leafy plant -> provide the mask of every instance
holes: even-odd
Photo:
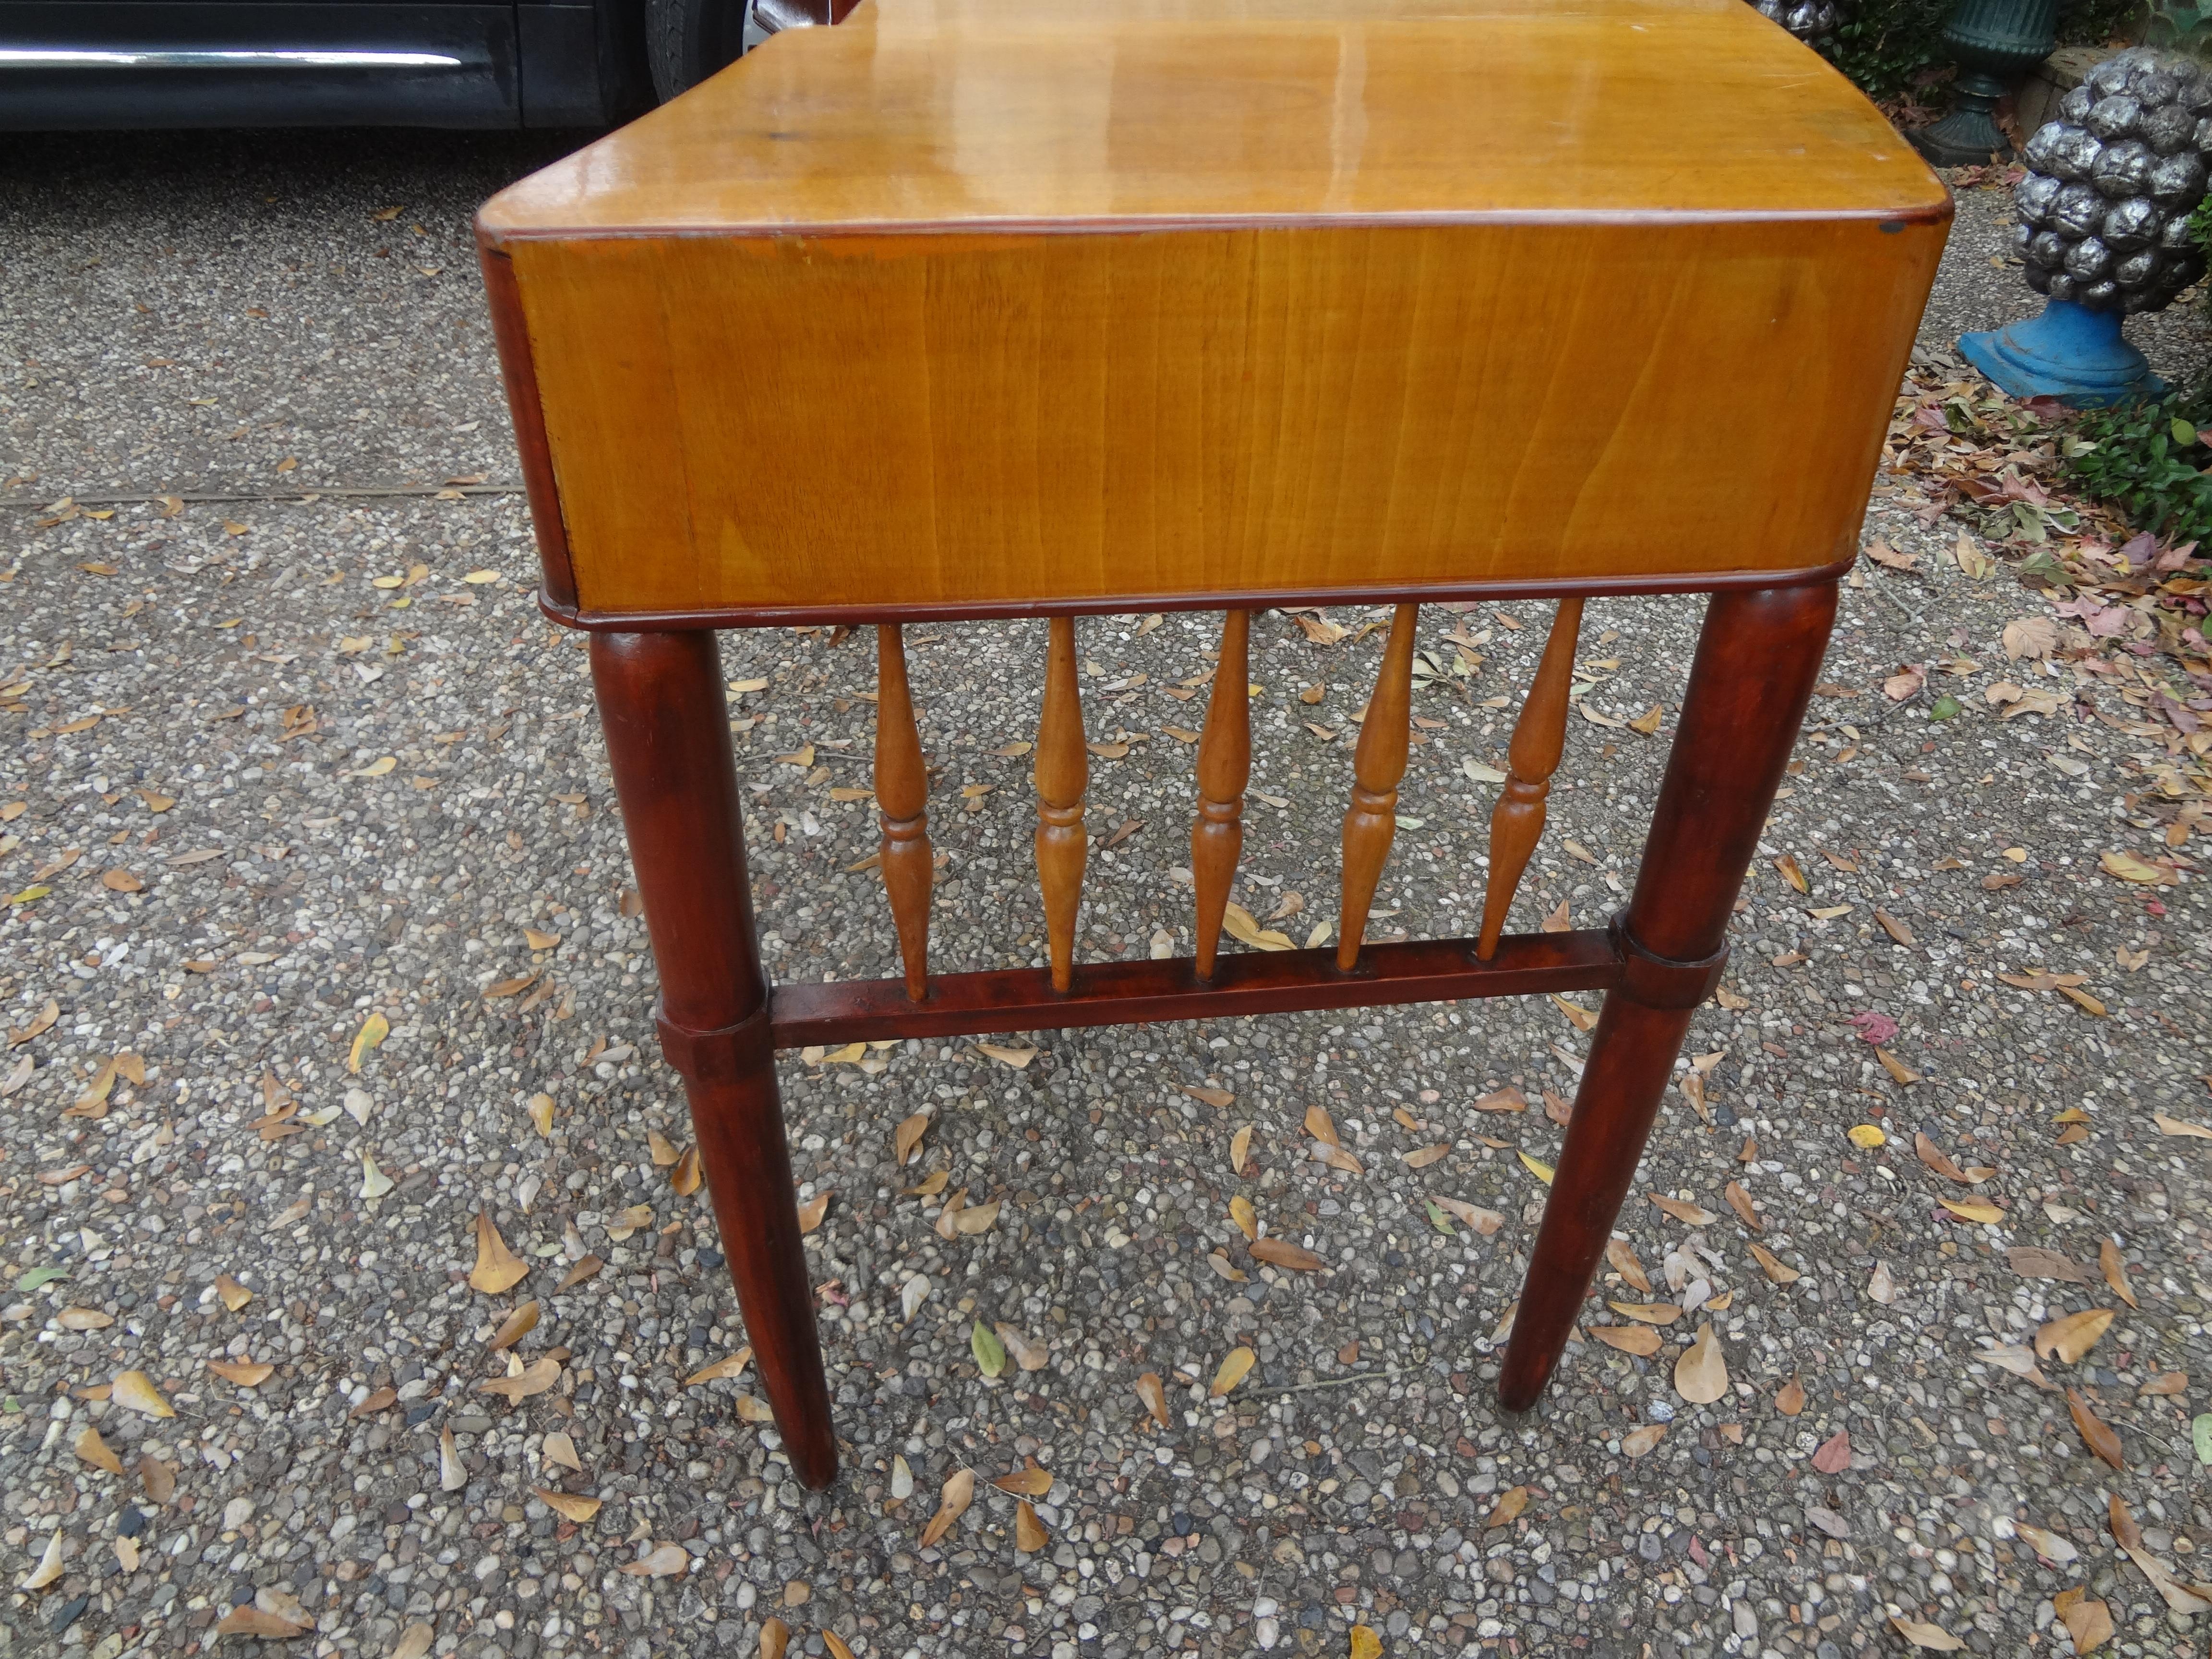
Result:
[[[2189,53],[2202,58],[2212,50],[2212,3],[2185,3],[2180,0],[2148,0],[2144,22],[2143,40],[2147,45]]]
[[[2212,463],[2212,386],[2202,386],[2160,398],[2138,400],[2087,414],[2064,445],[2069,471],[2085,489],[2118,507],[2139,528],[2183,538],[2212,542],[2212,480],[2203,471]]]

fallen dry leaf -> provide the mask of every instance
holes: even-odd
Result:
[[[1725,1201],[1745,1225],[1755,1231],[1763,1231],[1763,1224],[1747,1192],[1737,1182],[1730,1181],[1723,1187],[1723,1194]]]
[[[1230,1160],[1232,1172],[1241,1176],[1245,1172],[1252,1134],[1252,1126],[1246,1125],[1237,1130],[1231,1139]]]
[[[2124,1446],[2118,1433],[2097,1417],[2078,1389],[2069,1387],[2066,1392],[2069,1413],[2084,1442],[2094,1454],[2116,1470],[2124,1468]]]
[[[1889,1621],[1906,1640],[1917,1647],[1931,1650],[1951,1651],[1962,1650],[1966,1644],[1936,1626],[1893,1615]]]
[[[1482,1524],[1485,1531],[1510,1525],[1524,1511],[1532,1495],[1532,1489],[1525,1486],[1516,1486],[1501,1493]]]
[[[2087,1655],[2112,1639],[2116,1631],[2106,1602],[2087,1597],[2082,1586],[2075,1586],[2060,1592],[2053,1600],[2054,1610],[2069,1632],[2077,1655]]]
[[[1780,1285],[1794,1283],[1802,1277],[1801,1273],[1783,1262],[1764,1246],[1753,1241],[1748,1246],[1750,1254],[1772,1282]]]
[[[1680,1307],[1671,1304],[1635,1304],[1612,1300],[1608,1304],[1616,1312],[1626,1317],[1649,1325],[1660,1326],[1669,1324],[1682,1316]]]
[[[1632,1459],[1640,1458],[1656,1448],[1666,1432],[1667,1425],[1661,1424],[1646,1424],[1622,1436],[1622,1450],[1624,1455]]]
[[[1033,1465],[994,1479],[991,1484],[999,1490],[1015,1495],[1034,1498],[1048,1495],[1054,1479],[1049,1471]]]
[[[208,1360],[209,1370],[239,1386],[250,1389],[257,1387],[274,1373],[274,1366],[266,1363],[244,1360]]]
[[[279,1641],[296,1637],[314,1627],[312,1618],[301,1622],[261,1608],[250,1603],[234,1607],[214,1625],[216,1636],[246,1636]]]
[[[1914,1143],[1917,1154],[1926,1167],[1944,1178],[1959,1184],[1972,1184],[1959,1166],[1938,1148],[1934,1141],[1923,1132],[1916,1132]]]
[[[1810,1461],[1814,1468],[1823,1474],[1838,1474],[1848,1468],[1850,1462],[1851,1450],[1847,1430],[1839,1429],[1834,1435],[1815,1449]]]
[[[557,1382],[561,1373],[560,1362],[549,1357],[534,1361],[518,1374],[480,1382],[477,1386],[477,1391],[500,1395],[513,1403],[549,1390]]]
[[[1674,1372],[1674,1387],[1682,1398],[1694,1404],[1708,1404],[1722,1399],[1728,1390],[1728,1376],[1725,1358],[1710,1323],[1700,1325],[1692,1345],[1679,1356]]]
[[[1590,1336],[1618,1350],[1641,1357],[1649,1357],[1657,1352],[1663,1342],[1658,1331],[1649,1324],[1602,1325],[1593,1324],[1585,1328]]]
[[[151,1417],[166,1419],[175,1417],[175,1410],[161,1395],[145,1372],[137,1370],[126,1370],[118,1374],[112,1381],[111,1396],[113,1402]]]
[[[1240,1345],[1231,1350],[1224,1358],[1209,1389],[1209,1398],[1219,1399],[1230,1393],[1243,1380],[1256,1362],[1256,1352],[1248,1346]]]
[[[228,1273],[218,1276],[214,1282],[214,1287],[226,1309],[232,1312],[238,1312],[252,1299],[252,1292]]]
[[[2047,1358],[2055,1355],[2068,1364],[2077,1363],[2098,1341],[2117,1316],[2111,1309],[2082,1310],[2047,1322],[2038,1329],[2033,1345],[2037,1357]]]
[[[1799,1376],[1794,1374],[1778,1393],[1775,1401],[1776,1409],[1783,1415],[1794,1418],[1802,1413],[1807,1402],[1807,1396]]]
[[[480,1292],[493,1295],[502,1294],[528,1275],[528,1264],[514,1256],[507,1248],[486,1210],[479,1209],[476,1222],[477,1255],[476,1265],[468,1276],[468,1283]]]
[[[125,1470],[119,1458],[106,1444],[94,1426],[88,1425],[74,1440],[72,1449],[79,1458],[112,1474],[121,1475]]]
[[[586,1523],[594,1518],[604,1504],[599,1498],[562,1492],[543,1487],[532,1486],[530,1491],[550,1509],[569,1520],[579,1524]]]
[[[2118,1245],[2110,1237],[2100,1242],[2100,1266],[2107,1285],[2130,1309],[2139,1306],[2126,1271],[2124,1259]]]
[[[925,1113],[917,1113],[902,1121],[896,1128],[894,1135],[894,1160],[896,1166],[902,1167],[910,1162],[930,1124],[930,1116]]]
[[[1051,1540],[1032,1504],[1024,1498],[1018,1505],[1016,1522],[1016,1547],[1020,1553],[1031,1553],[1042,1550]]]
[[[1623,1239],[1609,1238],[1605,1248],[1605,1260],[1630,1285],[1647,1296],[1652,1293],[1652,1286],[1647,1273],[1632,1245]]]
[[[818,1229],[823,1220],[833,1191],[826,1189],[808,1202],[798,1207],[798,1218],[802,1236],[811,1234]]]
[[[1686,1224],[1698,1227],[1709,1225],[1718,1218],[1716,1214],[1692,1202],[1687,1202],[1656,1192],[1646,1194],[1653,1203],[1669,1217]]]
[[[1280,1238],[1267,1237],[1254,1241],[1249,1247],[1251,1254],[1257,1259],[1275,1266],[1298,1272],[1315,1272],[1324,1267],[1326,1262],[1314,1252]]]
[[[919,1542],[921,1548],[931,1548],[945,1537],[970,1506],[974,1497],[975,1480],[973,1470],[963,1468],[955,1470],[945,1480],[941,1490],[940,1504],[925,1528]]]
[[[1158,1427],[1164,1428],[1170,1426],[1170,1419],[1164,1387],[1158,1373],[1148,1371],[1136,1378],[1133,1387]]]
[[[643,1558],[623,1565],[617,1570],[625,1575],[641,1577],[659,1577],[677,1576],[690,1571],[691,1558],[680,1544],[672,1543],[659,1544]]]
[[[491,1352],[501,1352],[509,1347],[537,1326],[540,1315],[540,1304],[533,1299],[523,1304],[508,1315],[498,1328],[488,1346]]]

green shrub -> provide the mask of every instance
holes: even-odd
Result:
[[[1856,0],[1850,20],[1838,28],[1832,55],[1838,67],[1872,99],[1889,99],[1919,88],[1926,71],[1942,70],[1951,60],[1940,33],[1952,9],[1950,0]],[[2119,33],[2132,14],[2141,10],[2142,0],[2073,0],[2059,12],[2058,37],[2060,45],[2101,45]]]
[[[2137,528],[2212,544],[2212,480],[2202,471],[2212,464],[2212,387],[2201,386],[2160,398],[2140,400],[2085,415],[2065,445],[2069,472],[2087,491],[2118,507]]]

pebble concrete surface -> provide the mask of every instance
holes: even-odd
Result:
[[[322,1655],[1744,1655],[2204,1653],[2212,1509],[2191,1423],[2208,1401],[2204,892],[2188,841],[2138,808],[2158,769],[2201,777],[2202,753],[2110,696],[2093,720],[2064,653],[2009,659],[2004,629],[2049,605],[1881,487],[1868,526],[1915,568],[1866,564],[1849,582],[1821,694],[1744,893],[1727,983],[1701,1012],[1594,1300],[1540,1409],[1505,1418],[1492,1388],[1596,999],[1553,999],[921,1042],[783,1057],[780,1072],[844,1461],[830,1491],[803,1492],[758,1402],[680,1095],[649,1029],[654,978],[577,639],[544,622],[468,224],[476,204],[560,148],[508,136],[257,134],[18,140],[0,212],[0,1651],[111,1658],[240,1650]],[[765,957],[779,979],[895,974],[868,787],[874,644],[866,630],[733,633],[722,644]],[[1188,951],[1192,759],[1215,623],[1131,615],[1080,625],[1093,842],[1080,949],[1092,958]],[[1045,630],[1021,623],[909,629],[939,852],[933,961],[949,969],[1041,962],[1029,773]],[[1594,924],[1623,903],[1677,715],[1699,602],[1593,603],[1566,761],[1513,925]],[[1375,934],[1472,933],[1498,768],[1550,611],[1522,603],[1424,610],[1414,748]],[[1381,612],[1255,618],[1255,778],[1237,897],[1256,932],[1304,943],[1334,922],[1337,837]],[[1997,204],[1968,216],[1944,275],[1947,319],[2018,309]],[[1903,665],[1959,689],[1951,718],[1884,690]],[[1978,693],[2001,672],[2059,694],[2020,719]],[[1253,1255],[1255,1231],[1321,1259],[1302,1272]],[[2201,357],[2194,313],[2157,337]]]

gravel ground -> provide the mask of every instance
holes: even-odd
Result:
[[[1728,985],[1692,1033],[1705,1115],[1678,1097],[1620,1229],[1652,1290],[1601,1293],[1685,1306],[1651,1357],[1576,1344],[1544,1406],[1525,1421],[1492,1403],[1498,1348],[1587,1038],[1550,1000],[1044,1035],[1021,1068],[964,1043],[908,1043],[781,1071],[802,1198],[834,1194],[811,1243],[846,1474],[803,1494],[746,1395],[750,1375],[686,1383],[744,1340],[703,1195],[678,1196],[667,1162],[689,1142],[680,1094],[649,1033],[652,973],[576,642],[538,618],[513,494],[298,498],[275,490],[513,477],[467,234],[471,206],[544,145],[457,135],[27,140],[9,190],[0,301],[9,499],[228,492],[250,500],[116,503],[110,517],[6,509],[0,618],[0,1616],[12,1652],[191,1653],[223,1622],[282,1632],[313,1621],[293,1650],[384,1655],[752,1652],[780,1616],[810,1656],[1393,1653],[1818,1656],[1904,1650],[1893,1616],[1947,1630],[1974,1652],[2067,1652],[2062,1594],[2103,1602],[2117,1628],[2111,1651],[2202,1653],[2142,1571],[2113,1548],[2107,1498],[2183,1581],[2211,1577],[2212,1506],[2188,1436],[2205,1400],[2206,1144],[2154,1125],[2209,1120],[2201,1000],[2204,884],[2124,885],[2099,867],[2166,850],[2137,804],[2157,769],[2195,762],[2118,696],[2064,727],[1996,716],[1979,689],[2006,674],[2069,692],[2079,672],[2007,661],[2004,625],[2044,602],[2006,575],[1968,578],[1948,556],[1956,526],[1878,499],[1869,532],[1929,556],[1911,574],[1866,567],[1756,867]],[[892,972],[865,782],[872,647],[816,631],[726,636],[770,969],[781,977]],[[1038,624],[913,630],[916,697],[938,771],[935,961],[945,969],[1040,960],[1025,761],[1043,629]],[[1200,619],[1097,619],[1083,627],[1095,833],[1084,950],[1187,948],[1189,754],[1210,638]],[[1516,922],[1596,921],[1627,885],[1677,708],[1697,607],[1595,604],[1582,653],[1591,684]],[[1380,654],[1374,636],[1311,643],[1288,617],[1255,625],[1255,800],[1237,898],[1300,934],[1332,915],[1351,720]],[[1425,639],[1457,628],[1486,660],[1418,693],[1416,748],[1376,932],[1471,929],[1493,787],[1463,769],[1499,760],[1546,610],[1425,613]],[[2024,306],[2008,275],[1990,291],[1996,204],[1972,198],[1929,343]],[[939,1543],[920,1540],[947,1479],[1042,1465],[1041,1550],[1018,1551],[1016,1499],[988,1486]],[[2118,1315],[2039,1382],[1986,1356],[2069,1312]],[[1234,1195],[1328,1264],[1310,1275],[1255,1261],[1226,1206]],[[1674,1358],[1709,1321],[1729,1385],[1711,1404],[1674,1388]],[[987,1378],[970,1345],[978,1319],[1043,1351],[1042,1368]],[[1950,662],[1963,712],[1880,690],[1900,664]],[[471,1288],[487,1213],[528,1276],[500,1295]],[[999,1215],[940,1238],[939,1199],[911,1194],[933,1174]],[[2117,1429],[2124,1468],[2109,1468],[2069,1424],[2064,1389]],[[1302,1121],[1317,1103],[1365,1171],[1316,1162]],[[1969,1188],[1914,1156],[1914,1133],[1993,1175]],[[1430,1217],[1439,1194],[1503,1218],[1486,1234]],[[2061,989],[2005,983],[2040,971],[2081,975],[2100,1018]],[[1253,1371],[1222,1401],[1207,1386],[1235,1345]],[[931,1121],[914,1164],[892,1163],[893,1128]],[[2109,1291],[2096,1267],[2109,1241],[2139,1306]],[[526,1298],[540,1315],[503,1353],[497,1329]],[[1663,705],[1658,739],[1613,723]],[[1232,1172],[1231,1137],[1252,1126],[1249,1164]]]

